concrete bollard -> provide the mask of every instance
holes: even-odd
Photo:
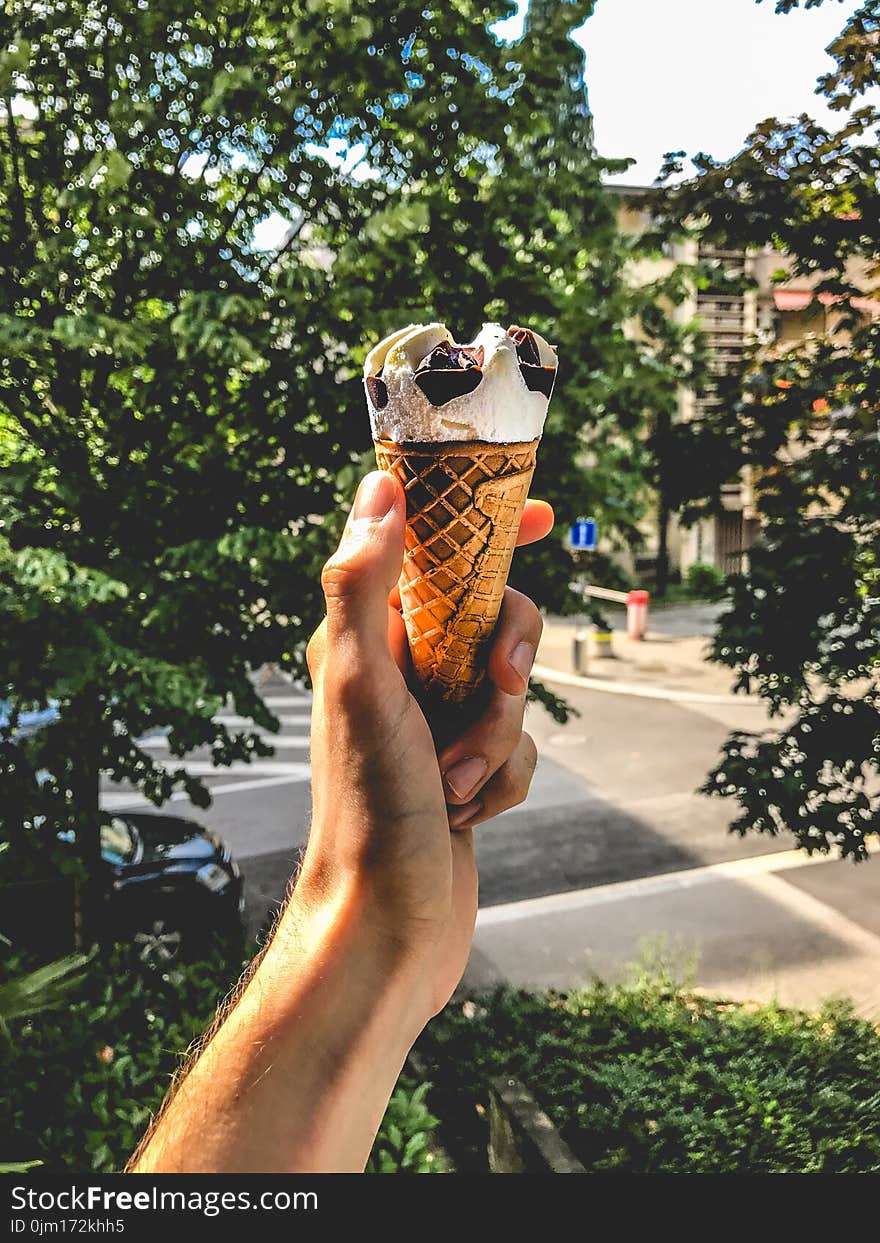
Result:
[[[588,668],[588,631],[582,626],[578,626],[575,632],[573,643],[573,664],[574,672],[579,675],[586,675]]]
[[[594,628],[593,634],[594,648],[595,655],[600,659],[613,659],[614,657],[611,632]]]

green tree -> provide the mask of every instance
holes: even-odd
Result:
[[[2,693],[14,706],[1,740],[7,834],[33,869],[60,828],[76,833],[83,880],[96,863],[99,773],[132,783],[158,805],[179,788],[203,806],[209,793],[175,758],[204,745],[217,766],[267,753],[253,730],[231,731],[214,719],[224,700],[263,727],[276,726],[247,675],[268,660],[300,673],[305,640],[319,617],[318,573],[369,439],[359,372],[368,346],[402,321],[436,314],[465,332],[485,318],[525,319],[558,341],[563,365],[535,487],[558,505],[561,527],[580,512],[593,511],[625,538],[633,538],[645,495],[639,350],[622,330],[629,311],[613,209],[602,190],[583,84],[583,56],[568,34],[592,12],[592,0],[534,0],[524,36],[512,47],[493,36],[489,23],[505,14],[477,3],[381,5],[374,0],[198,1],[184,9],[166,0],[58,0],[48,5],[1,0],[0,74],[0,609],[4,638]],[[572,566],[558,546],[522,556],[517,575],[543,604],[564,605]],[[14,733],[19,710],[52,701],[59,705],[59,722],[25,742]],[[136,740],[157,726],[169,726],[170,766],[159,764]],[[269,247],[261,238],[277,225],[283,240]]]
[[[793,349],[758,347],[732,382],[713,434],[728,447],[727,470],[749,466],[755,479],[763,529],[746,573],[734,580],[731,610],[722,617],[713,656],[737,672],[739,688],[758,692],[784,721],[772,737],[734,732],[704,789],[709,793],[738,798],[742,810],[732,827],[737,832],[793,833],[800,847],[865,858],[866,840],[880,828],[880,699],[877,680],[880,653],[880,442],[876,433],[880,408],[880,323],[866,299],[877,292],[880,246],[878,113],[869,96],[880,84],[876,52],[880,26],[880,2],[866,0],[828,49],[836,65],[818,84],[841,123],[829,130],[804,115],[792,121],[766,120],[755,129],[742,152],[724,165],[699,156],[697,177],[664,195],[670,220],[696,219],[705,237],[736,247],[771,247],[786,257],[787,275],[806,278],[819,294],[831,295],[837,315],[826,336],[807,339]],[[778,13],[798,7],[798,0],[780,0]],[[691,499],[709,496],[698,486]]]
[[[661,599],[666,595],[670,574],[669,527],[672,514],[682,510],[692,488],[694,468],[706,466],[684,450],[699,436],[694,420],[681,420],[681,390],[698,390],[704,381],[708,365],[705,339],[698,320],[686,318],[682,311],[695,286],[705,279],[699,267],[677,264],[668,274],[632,291],[641,347],[640,402],[646,418],[648,465],[647,475],[655,493],[657,548],[654,594]],[[636,242],[640,251],[649,251],[657,236],[651,231]]]
[[[564,545],[570,524],[582,515],[594,513],[619,549],[641,542],[639,524],[650,502],[650,456],[646,442],[654,385],[676,385],[672,361],[625,330],[648,303],[627,281],[627,266],[645,244],[619,235],[616,200],[603,187],[602,175],[627,163],[601,161],[594,149],[582,51],[569,35],[593,13],[594,1],[531,0],[523,36],[509,48],[475,25],[461,53],[425,26],[403,46],[408,92],[394,104],[410,110],[416,132],[408,139],[406,173],[369,178],[349,189],[360,217],[368,219],[367,240],[355,235],[337,251],[332,236],[325,242],[335,253],[330,294],[334,339],[350,342],[350,355],[360,361],[364,350],[362,324],[368,318],[381,335],[410,320],[444,319],[457,333],[471,333],[485,318],[507,324],[525,321],[558,345],[561,364],[535,474],[534,492],[555,504],[558,521],[554,539],[518,551],[510,580],[545,606],[564,613],[577,605],[570,586],[575,570]],[[451,73],[454,65],[464,65],[484,84],[486,96],[469,137]],[[451,105],[456,156],[438,159],[438,140],[444,135]],[[375,145],[363,159],[368,166],[376,163]],[[672,295],[671,279],[662,295]]]

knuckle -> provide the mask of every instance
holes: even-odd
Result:
[[[309,639],[306,650],[306,661],[310,674],[314,678],[318,675],[323,665],[324,647],[324,623],[322,623]]]
[[[381,744],[383,731],[391,726],[399,714],[399,708],[394,707],[396,686],[392,685],[384,666],[356,659],[356,652],[343,646],[337,651],[329,650],[322,671],[322,688],[324,700],[338,710],[341,718],[357,721],[375,735],[374,741]]]
[[[505,604],[510,621],[522,630],[524,637],[537,641],[543,632],[544,620],[539,608],[531,598],[512,588],[508,588]]]
[[[510,809],[518,806],[525,802],[529,789],[529,781],[524,775],[515,779],[511,779],[508,783],[505,791],[504,808]]]
[[[364,680],[353,662],[346,660],[328,661],[324,671],[324,682],[325,692],[343,711],[350,712],[364,703],[365,693]]]
[[[523,731],[521,743],[523,751],[523,758],[528,770],[529,780],[534,773],[538,762],[538,754],[537,747],[531,735]]]
[[[536,766],[538,757],[536,745],[530,735],[523,733],[515,755],[499,770],[493,783],[498,804],[493,814],[521,805],[527,798]]]
[[[528,793],[530,782],[529,776],[519,767],[510,762],[497,775],[495,794],[498,802],[498,811],[511,809],[523,803]]]
[[[360,589],[363,581],[365,570],[363,563],[345,559],[336,554],[324,564],[321,575],[321,584],[325,597],[328,601],[348,598]]]
[[[480,743],[481,752],[489,759],[489,772],[504,769],[514,757],[520,736],[521,723],[508,716],[499,718],[493,722],[488,722]]]
[[[491,735],[496,748],[506,758],[513,755],[520,741],[525,708],[524,696],[508,696],[501,702],[496,718],[491,724]]]

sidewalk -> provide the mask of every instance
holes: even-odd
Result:
[[[865,1017],[880,1021],[880,854],[863,865],[803,855],[782,838],[775,853],[767,838],[747,838],[738,848],[746,856],[713,863],[711,851],[721,845],[728,813],[722,804],[655,787],[663,774],[674,777],[682,791],[696,787],[705,758],[694,755],[695,739],[707,729],[762,729],[768,722],[760,699],[731,695],[731,673],[705,663],[707,618],[694,609],[695,634],[689,634],[687,608],[667,618],[658,609],[646,641],[633,643],[618,627],[613,632],[614,660],[591,659],[586,679],[572,674],[573,620],[547,619],[535,674],[581,709],[582,717],[565,727],[551,726],[532,711],[529,723],[550,778],[578,785],[579,804],[565,792],[566,836],[547,828],[546,850],[565,848],[557,863],[561,889],[569,878],[577,885],[577,860],[592,851],[624,852],[637,832],[683,838],[669,817],[714,815],[716,827],[694,841],[712,842],[680,863],[659,855],[652,874],[481,908],[464,987],[479,989],[503,981],[526,988],[569,988],[599,978],[625,980],[647,959],[697,988],[737,1001],[771,1001],[811,1009],[832,996],[848,996]],[[513,846],[513,821],[502,818],[482,829],[484,850]],[[620,848],[597,823],[597,799],[619,809]],[[592,759],[598,731],[612,740],[598,762]],[[628,746],[642,756],[636,767],[625,765]],[[607,609],[608,621],[621,628],[623,612]],[[549,862],[533,857],[532,866],[549,873]]]
[[[622,685],[669,690],[676,695],[689,692],[731,697],[734,678],[731,670],[708,662],[709,635],[699,632],[705,628],[704,610],[698,605],[694,610],[697,633],[669,633],[663,631],[666,610],[655,610],[650,619],[649,629],[644,641],[630,640],[626,634],[624,610],[603,604],[603,614],[612,626],[612,659],[600,658],[591,627],[586,627],[588,660],[586,676],[589,681],[613,688]],[[569,676],[574,675],[573,642],[578,627],[574,618],[547,617],[537,659],[538,666]],[[687,631],[687,609],[678,608],[668,611],[677,630]]]
[[[864,1018],[880,1021],[880,903],[880,856],[859,867],[837,861],[810,862],[800,852],[784,852],[481,909],[464,986],[479,991],[502,981],[528,989],[567,989],[595,979],[626,980],[643,967],[665,968],[685,984],[732,1001],[776,1001],[785,1006],[814,1009],[830,997],[849,997]]]

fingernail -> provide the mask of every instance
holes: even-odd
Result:
[[[483,757],[468,757],[455,765],[444,773],[444,781],[453,796],[459,799],[468,797],[485,775],[488,767],[488,761]]]
[[[392,509],[396,496],[396,489],[394,479],[389,473],[382,471],[373,471],[361,481],[356,494],[352,510],[352,519],[381,520]]]
[[[509,662],[516,672],[524,679],[528,679],[532,668],[536,652],[534,645],[524,640],[517,645],[509,657]]]
[[[482,800],[475,800],[462,807],[450,810],[449,817],[449,824],[451,829],[461,828],[477,816],[484,806]]]

